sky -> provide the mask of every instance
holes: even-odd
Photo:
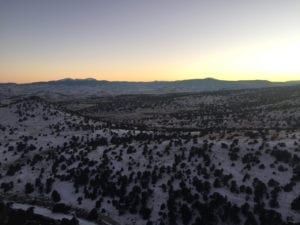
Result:
[[[154,0],[0,0],[0,82],[13,82],[22,83],[62,79],[67,77],[74,78],[85,78],[90,77],[101,80],[143,81],[197,79],[209,77],[226,80],[250,80],[255,79],[277,81],[300,80],[300,0]]]

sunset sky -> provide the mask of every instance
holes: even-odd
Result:
[[[176,80],[212,77],[225,80],[264,79],[275,81],[300,80],[300,0],[294,0],[180,0],[26,0],[0,0],[0,82],[15,82],[19,83],[60,79],[68,77],[75,78],[92,77],[101,80],[143,81],[162,80]]]

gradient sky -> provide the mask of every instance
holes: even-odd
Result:
[[[97,79],[138,81],[191,79],[209,77],[232,80],[251,79],[266,79],[275,81],[300,80],[300,0],[294,0],[180,0],[26,0],[0,0],[0,82],[18,82],[18,83],[59,79],[68,77],[79,78],[93,77]]]

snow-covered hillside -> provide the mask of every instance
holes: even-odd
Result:
[[[300,133],[299,129],[222,130],[206,132],[166,131],[123,129],[116,129],[112,124],[93,120],[64,111],[56,106],[37,98],[28,98],[0,107],[0,191],[2,198],[14,194],[21,196],[18,201],[26,201],[26,199],[43,198],[52,207],[61,203],[90,212],[95,211],[102,215],[100,220],[115,224],[141,225],[160,224],[247,224],[293,224],[300,223],[300,178]],[[214,102],[219,99],[210,98],[205,100]],[[185,103],[189,99],[182,99]]]

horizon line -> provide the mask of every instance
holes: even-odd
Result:
[[[230,81],[234,82],[249,81],[264,81],[274,83],[281,83],[296,82],[300,82],[300,78],[299,80],[289,80],[281,81],[262,79],[242,79],[238,80],[232,79],[219,79],[214,77],[196,78],[187,79],[169,80],[151,80],[147,81],[137,80],[108,80],[102,79],[104,80],[93,78],[94,77],[78,78],[67,77],[65,78],[49,80],[43,80],[28,82],[0,82],[0,84],[11,84],[24,85],[29,84],[40,83],[57,82],[67,80],[89,80],[111,82],[118,82],[137,83],[144,83],[163,82],[178,82],[182,81],[199,80],[209,80],[207,79],[222,81]]]

